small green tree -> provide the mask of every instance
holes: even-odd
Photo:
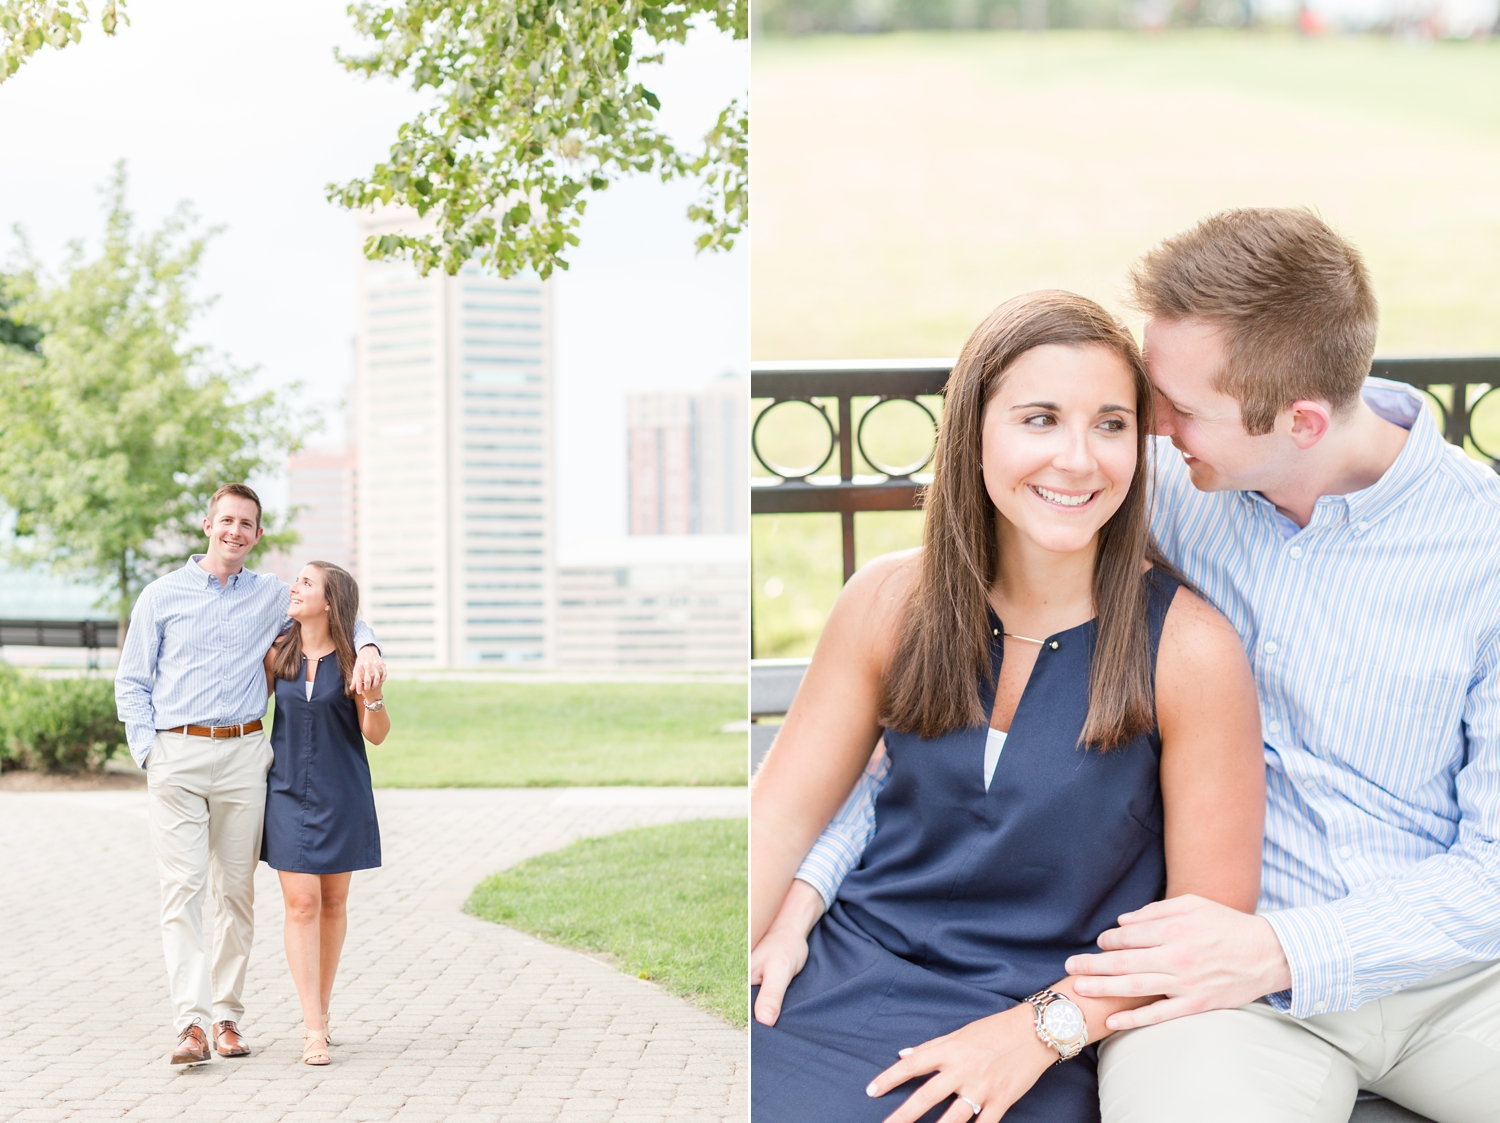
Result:
[[[660,100],[638,79],[641,68],[662,62],[661,46],[683,42],[703,23],[743,40],[747,34],[749,0],[407,0],[398,4],[363,3],[349,8],[358,30],[376,42],[372,54],[340,57],[353,72],[409,77],[415,89],[435,91],[437,104],[401,126],[388,158],[365,177],[330,187],[330,196],[350,209],[396,203],[436,217],[432,233],[404,232],[370,237],[364,248],[369,257],[410,256],[424,275],[435,266],[451,273],[474,258],[505,276],[531,268],[543,276],[567,264],[563,258],[586,207],[586,196],[626,173],[655,173],[663,179],[697,177],[703,193],[688,215],[704,227],[698,249],[728,250],[748,219],[746,107],[736,99],[723,109],[699,153],[680,153],[654,123]]]
[[[102,253],[91,258],[74,242],[60,279],[51,283],[28,254],[6,284],[10,319],[42,334],[38,351],[0,346],[0,500],[17,515],[12,560],[21,564],[45,563],[113,590],[105,602],[124,623],[141,587],[203,545],[201,522],[211,493],[224,481],[243,480],[280,462],[281,455],[300,446],[300,431],[271,394],[246,395],[247,371],[235,369],[185,339],[190,320],[204,305],[188,291],[207,238],[190,234],[190,215],[183,206],[160,230],[137,238],[125,202],[126,174],[120,165],[112,182]],[[291,544],[293,535],[266,533],[260,549]]]

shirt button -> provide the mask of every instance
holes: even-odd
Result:
[[[1263,644],[1263,651],[1267,654],[1274,655],[1279,649],[1278,644],[1274,641],[1268,641]]]
[[[1362,534],[1368,529],[1368,524],[1362,521],[1355,524],[1353,528],[1355,534],[1358,535]]]
[[[1314,1013],[1321,1013],[1325,1011],[1327,1006],[1326,1001],[1320,999],[1314,1003],[1313,1007]]]
[[[1354,853],[1352,846],[1347,845],[1341,845],[1338,849],[1338,853],[1340,857],[1347,859],[1352,857]]]
[[[1303,550],[1301,546],[1292,546],[1288,552],[1293,559],[1297,559],[1303,557]]]
[[[1267,730],[1272,733],[1278,733],[1281,728],[1281,723],[1277,720],[1273,720],[1267,723]]]

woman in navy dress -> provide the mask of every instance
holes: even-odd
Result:
[[[274,756],[268,779],[262,858],[279,874],[285,905],[285,950],[304,1013],[304,1063],[329,1064],[328,1012],[331,992],[347,928],[346,905],[352,872],[381,865],[379,832],[364,739],[380,745],[391,728],[379,685],[360,695],[350,689],[355,656],[353,640],[359,588],[350,574],[332,563],[314,561],[303,568],[290,593],[291,628],[275,642],[265,659],[268,689],[277,697],[271,738]]]
[[[1258,895],[1264,793],[1257,700],[1243,648],[1230,625],[1182,585],[1149,543],[1146,445],[1153,394],[1133,338],[1097,304],[1067,293],[1040,292],[1003,303],[973,333],[949,378],[921,550],[880,558],[862,568],[843,589],[776,744],[755,779],[752,798],[752,984],[752,1118],[770,1123],[915,1123],[916,1119],[1085,1123],[1099,1119],[1093,1043],[1110,1033],[1109,1018],[1152,999],[1083,998],[1063,967],[1121,916],[1164,896],[1194,893],[1252,911]],[[794,875],[883,739],[888,774],[876,800],[874,834],[826,913],[820,892]]]

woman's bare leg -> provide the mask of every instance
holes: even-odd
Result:
[[[318,875],[278,871],[285,904],[284,942],[288,965],[298,992],[306,1028],[319,1033],[323,1031],[324,988],[320,976],[321,942],[320,921],[323,907],[321,879]]]
[[[347,872],[320,876],[321,901],[319,959],[319,974],[320,1018],[328,1011],[331,993],[347,929],[346,905],[352,874]]]

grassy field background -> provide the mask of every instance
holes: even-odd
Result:
[[[1310,205],[1362,248],[1372,269],[1382,310],[1380,354],[1500,353],[1500,41],[1414,45],[1391,40],[1204,31],[1155,34],[947,32],[757,40],[753,57],[754,172],[752,346],[756,360],[952,356],[989,308],[1016,292],[1051,286],[1079,291],[1122,313],[1123,277],[1132,261],[1155,242],[1219,208],[1251,205]],[[840,585],[840,546],[836,516],[756,516],[752,529],[756,655],[808,655]],[[855,519],[858,560],[920,541],[920,514],[862,514]],[[786,463],[816,444],[816,424],[807,418],[784,437]],[[1500,394],[1476,427],[1500,447]]]
[[[471,915],[526,931],[550,942],[607,956],[617,970],[650,979],[741,1027],[747,1025],[747,825],[743,818],[702,820],[622,832],[601,838],[582,840],[562,850],[534,858],[483,881],[464,907]]]
[[[601,683],[433,682],[396,679],[387,683],[385,692],[393,727],[384,744],[366,746],[376,787],[509,787],[589,785],[742,785],[747,783],[747,734],[721,732],[723,725],[746,718],[745,686],[701,683]]]

